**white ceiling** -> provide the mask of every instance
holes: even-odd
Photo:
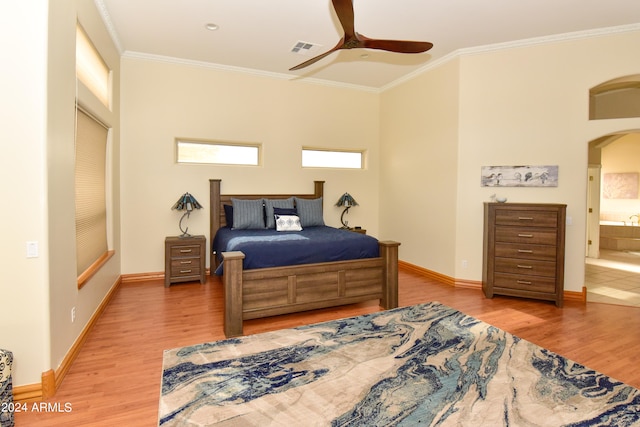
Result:
[[[640,0],[354,0],[355,31],[372,38],[430,41],[434,48],[423,54],[402,54],[373,50],[354,49],[336,52],[307,68],[292,72],[288,69],[333,47],[343,34],[330,0],[94,0],[123,55],[203,63],[210,66],[251,72],[266,73],[289,79],[306,78],[376,89],[380,89],[462,50],[463,52],[499,48],[515,45],[584,37],[621,31],[640,31]],[[322,45],[306,56],[292,53],[291,49],[299,41]],[[206,23],[215,23],[220,27],[216,32],[205,29]],[[364,53],[370,54],[367,58],[360,57]]]

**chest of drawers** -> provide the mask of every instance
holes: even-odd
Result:
[[[205,268],[206,240],[205,236],[200,236],[178,237],[171,236],[165,238],[165,287],[169,287],[173,283],[199,280],[203,285],[205,282]]]
[[[565,229],[566,205],[558,204],[505,203],[484,203],[484,230],[483,275],[482,286],[486,297],[491,298],[496,294],[531,298],[554,301],[559,308],[563,306],[564,276]]]

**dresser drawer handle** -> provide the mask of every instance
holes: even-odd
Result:
[[[521,280],[517,280],[517,282],[518,284],[531,285],[532,283],[533,282]]]
[[[186,270],[180,270],[180,273],[183,274],[187,273],[191,273],[193,271],[190,269]]]
[[[524,269],[531,269],[534,267],[530,265],[517,265],[517,268]]]
[[[187,265],[185,264],[190,264],[193,262],[190,260],[186,260],[188,261],[181,261],[180,264]]]
[[[192,249],[182,249],[181,248],[180,253],[191,253],[192,251]]]
[[[530,250],[518,249],[517,253],[523,253],[532,254],[533,252],[533,250]]]
[[[518,237],[531,238],[533,237],[533,234],[518,234]]]
[[[535,219],[532,217],[518,217],[518,220],[523,221],[529,221]]]

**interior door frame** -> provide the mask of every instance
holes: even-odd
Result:
[[[591,258],[600,258],[600,253],[599,243],[600,237],[600,229],[599,225],[600,211],[601,172],[601,165],[594,165],[590,164],[588,167],[587,204],[587,209],[586,234],[587,238],[585,244],[585,256]]]

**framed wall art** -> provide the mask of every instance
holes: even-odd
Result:
[[[558,187],[558,172],[559,166],[481,166],[481,186],[486,187]]]
[[[608,199],[638,199],[639,177],[639,173],[603,173],[603,185],[602,190],[603,198]]]

